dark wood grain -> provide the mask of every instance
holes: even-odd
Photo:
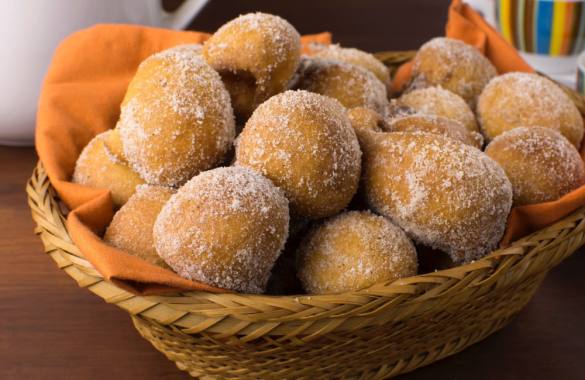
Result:
[[[189,379],[188,375],[179,370],[136,332],[127,314],[84,289],[80,289],[68,275],[59,270],[51,258],[45,255],[41,241],[33,232],[34,226],[26,200],[25,185],[37,161],[33,148],[14,148],[0,147],[0,379]],[[404,379],[585,379],[585,275],[585,250],[581,250],[551,272],[534,298],[510,326],[457,355],[400,377]],[[271,12],[285,17],[303,33],[311,33],[327,30],[333,33],[335,41],[348,46],[356,46],[369,51],[415,49],[431,37],[443,34],[449,0],[373,1],[243,1],[213,0],[189,28],[212,32],[223,23],[240,14],[255,11]]]

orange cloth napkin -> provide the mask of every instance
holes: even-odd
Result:
[[[511,72],[519,72],[536,73],[521,57],[516,49],[505,40],[498,31],[492,27],[477,13],[468,4],[463,4],[461,0],[453,0],[449,10],[449,18],[446,27],[446,37],[458,39],[472,45],[482,52],[495,66],[500,74]],[[506,232],[500,245],[505,246],[518,239],[543,228],[561,219],[581,207],[585,205],[585,185],[556,201],[534,205],[514,207],[511,212]],[[413,60],[401,66],[398,71],[392,85],[392,93],[398,93],[405,90],[411,75]],[[582,144],[581,156],[585,161],[585,144]]]
[[[100,238],[113,217],[111,196],[109,191],[89,188],[69,182],[77,159],[83,149],[94,136],[115,127],[120,114],[120,105],[128,85],[141,62],[151,55],[180,44],[202,43],[209,38],[210,34],[195,32],[182,32],[126,25],[99,25],[74,34],[61,43],[56,50],[41,91],[37,120],[36,145],[40,159],[61,200],[72,210],[67,219],[68,231],[74,243],[97,270],[108,280],[121,288],[138,295],[151,295],[190,290],[205,290],[220,293],[226,290],[187,280],[175,274],[108,246]],[[331,36],[329,32],[301,37],[304,47],[311,41],[331,44]]]

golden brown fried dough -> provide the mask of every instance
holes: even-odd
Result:
[[[463,142],[467,145],[475,147],[479,149],[483,146],[483,137],[480,133],[467,131],[459,122],[439,116],[424,114],[414,114],[410,115],[405,115],[386,120],[386,132],[425,132],[442,135],[449,138]]]
[[[272,96],[284,91],[299,62],[302,45],[300,35],[292,25],[280,17],[262,13],[255,13],[241,16],[225,24],[204,44],[202,56],[221,76],[230,94],[236,115],[239,121],[245,122],[258,106]]]
[[[475,115],[466,102],[459,95],[437,86],[418,89],[414,90],[401,96],[398,100],[399,104],[404,104],[413,107],[422,113],[444,117],[458,122],[469,131],[478,133],[480,132]]]
[[[584,133],[583,120],[579,111],[569,97],[555,84],[551,80],[535,74],[513,72],[494,78],[483,91],[479,100],[477,111],[481,129],[488,142],[497,136],[513,128],[538,126],[552,129],[558,131],[579,149]]]
[[[490,80],[498,74],[492,63],[475,48],[459,40],[441,37],[432,39],[420,48],[415,58],[412,73],[412,82],[410,90],[434,86],[439,86],[460,96],[465,100],[471,109],[475,109],[479,95]]]
[[[172,270],[170,266],[159,256],[154,246],[153,239],[153,228],[156,220],[160,212],[176,190],[167,187],[147,185],[141,185],[137,187],[137,193],[133,195],[125,205],[116,213],[105,234],[104,239],[105,243],[117,249],[128,253],[141,259],[156,265],[165,269]]]
[[[207,64],[189,52],[173,50],[169,50],[150,57],[141,64],[126,93],[117,128],[120,133],[125,156],[133,169],[141,174],[149,184],[178,187],[200,172],[218,164],[223,160],[233,141],[235,132],[234,119],[229,96],[218,74]]]
[[[336,100],[305,91],[288,91],[270,99],[259,107],[248,121],[242,133],[236,141],[236,160],[235,165],[248,167],[258,170],[284,190],[290,202],[291,212],[298,216],[317,218],[329,216],[343,209],[349,202],[357,190],[361,167],[361,153],[356,136],[345,114],[345,110]]]
[[[512,203],[512,189],[503,169],[493,160],[477,149],[457,141],[438,135],[418,132],[412,133],[403,132],[383,133],[370,132],[365,140],[362,184],[369,206],[376,212],[388,218],[401,228],[417,243],[445,251],[458,263],[471,261],[482,257],[496,248],[503,235]]]
[[[186,278],[225,289],[231,289],[246,293],[262,293],[266,286],[271,270],[287,239],[289,220],[288,202],[281,189],[275,187],[271,181],[252,169],[237,167],[224,167],[203,172],[181,187],[159,214],[154,227],[154,243],[158,253],[178,274]]]
[[[104,141],[104,145],[106,149],[107,153],[109,153],[115,160],[119,162],[127,165],[129,164],[125,157],[124,152],[123,145],[120,134],[118,128],[114,128],[107,136],[107,137]]]
[[[321,294],[345,292],[355,290],[385,281],[390,282],[405,277],[417,275],[417,257],[415,248],[412,242],[402,230],[383,217],[366,212],[351,211],[343,213],[328,219],[310,231],[305,237],[297,254],[298,277],[302,280],[304,290],[311,294]]]
[[[386,88],[371,72],[361,67],[341,60],[329,58],[309,57],[303,56],[296,72],[288,88],[309,91],[336,99],[347,108],[366,107],[381,113],[388,104]]]
[[[559,133],[551,129],[542,127],[519,127],[497,136],[487,147],[485,153],[501,165],[509,179],[512,185],[514,196],[514,205],[526,205],[554,201],[560,198],[585,184],[585,166],[576,148],[565,138]]]
[[[94,188],[111,190],[113,203],[115,208],[119,208],[126,203],[135,192],[137,186],[146,183],[139,174],[126,165],[117,161],[114,157],[110,156],[104,146],[104,142],[113,131],[108,131],[94,137],[84,149],[78,159],[76,165],[71,182]]]
[[[386,87],[388,91],[392,83],[391,82],[388,68],[379,60],[373,55],[358,49],[342,47],[338,44],[333,44],[328,46],[324,45],[318,47],[313,44],[313,56],[317,57],[338,59],[361,67],[373,73]]]

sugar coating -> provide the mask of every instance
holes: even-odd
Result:
[[[229,96],[217,73],[211,67],[188,51],[174,50],[167,50],[150,57],[142,63],[129,87],[122,106],[120,119],[117,127],[120,133],[126,158],[134,170],[140,173],[147,182],[151,184],[177,187],[183,184],[199,172],[210,168],[221,162],[233,141],[235,132],[235,124]]]
[[[373,73],[357,65],[337,59],[303,56],[295,73],[289,84],[289,89],[299,89],[317,93],[337,99],[347,108],[364,107],[370,108],[380,113],[384,112],[384,108],[388,105],[386,86],[377,79]]]
[[[112,156],[108,152],[103,143],[113,131],[109,130],[94,137],[83,150],[76,163],[76,166],[71,181],[75,183],[94,188],[111,190],[112,196],[112,200],[115,208],[121,208],[136,191],[137,186],[145,183],[140,174],[134,171],[128,166],[119,162]]]
[[[417,269],[417,255],[413,243],[402,230],[383,217],[362,211],[351,211],[342,213],[326,220],[313,229],[305,236],[297,254],[298,277],[302,280],[304,289],[310,294],[321,294],[347,292],[376,284],[385,281],[389,282],[405,277],[416,275]]]
[[[463,142],[467,145],[475,147],[479,149],[483,146],[483,136],[477,132],[471,132],[464,128],[459,122],[440,116],[425,114],[412,114],[410,115],[401,115],[385,120],[385,127],[384,131],[389,132],[418,132],[427,132],[440,135]]]
[[[169,49],[165,50],[167,51],[171,51],[188,52],[195,55],[196,56],[200,57],[202,52],[203,46],[204,45],[198,44],[181,44],[183,45],[178,45]]]
[[[416,242],[447,252],[455,262],[459,263],[479,259],[496,248],[503,234],[512,203],[512,189],[503,169],[492,159],[479,150],[455,140],[432,134],[419,132],[405,132],[379,133],[371,132],[365,140],[362,183],[368,203],[374,211],[388,218],[401,228]]]
[[[519,127],[497,136],[487,147],[485,153],[499,163],[505,171],[512,185],[514,196],[514,205],[526,205],[554,201],[585,184],[585,166],[582,159],[577,150],[570,142],[559,133],[551,129],[542,127]]]
[[[153,243],[153,228],[158,215],[176,190],[167,187],[147,185],[141,185],[136,188],[137,192],[129,200],[114,216],[113,220],[108,227],[104,236],[104,242],[109,245],[115,248],[128,253],[141,259],[166,269],[172,269],[157,253]]]
[[[505,74],[495,78],[486,86],[479,99],[477,111],[480,125],[483,133],[488,141],[508,130],[518,127],[525,127],[538,126],[550,128],[559,132],[578,148],[580,147],[584,132],[583,127],[583,120],[579,111],[566,93],[552,81],[539,75],[516,72]]]
[[[491,79],[498,75],[497,71],[493,64],[475,48],[459,40],[440,37],[430,40],[421,47],[415,56],[410,90],[432,86],[439,86],[460,96],[466,101],[471,109],[475,110],[478,96]]]
[[[290,202],[291,211],[296,215],[316,218],[332,215],[345,207],[356,192],[361,169],[361,151],[354,131],[345,115],[345,110],[341,104],[333,99],[305,91],[288,91],[273,97],[259,107],[248,121],[242,133],[236,141],[236,158],[235,165],[253,168],[261,172],[283,190]]]
[[[270,97],[284,91],[299,62],[302,47],[300,35],[292,25],[280,17],[263,13],[250,13],[239,17],[227,23],[217,30],[211,38],[205,42],[202,53],[203,58],[221,75],[230,93],[235,110],[239,118],[247,118],[256,107]]]
[[[457,121],[469,131],[479,133],[479,127],[474,113],[463,99],[458,95],[454,93],[437,86],[433,86],[414,90],[404,94],[399,98],[399,102],[412,107],[425,114],[435,115],[445,117]]]
[[[188,279],[223,288],[246,293],[263,293],[271,270],[287,239],[289,222],[288,202],[283,192],[260,174],[252,169],[237,167],[223,167],[203,172],[185,184],[170,200],[158,216],[154,228],[154,244],[159,255],[180,275]]]
[[[309,45],[313,52],[313,56],[317,57],[338,59],[361,67],[373,73],[386,87],[388,89],[391,83],[389,72],[388,68],[379,60],[371,54],[355,48],[350,48],[342,47],[338,44],[332,44],[328,46],[323,44],[318,44],[313,43]]]

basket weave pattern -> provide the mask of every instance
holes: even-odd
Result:
[[[413,370],[460,351],[508,324],[530,299],[550,269],[570,255],[585,242],[585,207],[547,228],[524,238],[476,262],[452,269],[379,284],[357,291],[334,295],[270,296],[239,294],[214,294],[202,291],[147,297],[136,296],[108,283],[84,257],[68,235],[66,218],[62,213],[54,190],[40,162],[27,186],[32,215],[38,226],[35,231],[41,237],[47,253],[81,286],[127,311],[132,317],[137,330],[181,369],[203,379],[255,379],[259,378],[292,379],[342,378],[353,379],[382,379]],[[387,54],[386,63],[398,64],[412,58],[413,52]],[[574,94],[570,94],[581,111],[585,109],[582,98]]]

